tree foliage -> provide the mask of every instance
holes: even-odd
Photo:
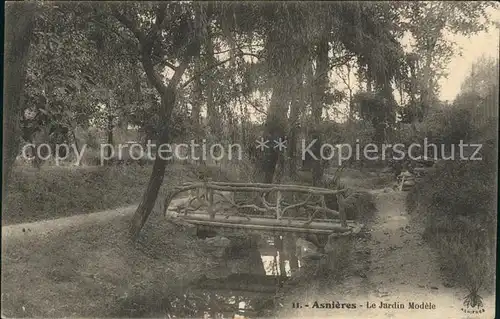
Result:
[[[457,35],[469,36],[488,29],[491,23],[488,10],[494,8],[498,8],[498,4],[494,2],[483,1],[473,2],[461,1],[451,2],[439,1],[441,2],[420,1],[418,2],[402,2],[395,5],[402,19],[399,24],[402,31],[409,35],[413,43],[411,50],[413,55],[412,63],[414,83],[407,92],[410,96],[407,114],[411,121],[422,120],[424,115],[435,101],[439,91],[438,81],[442,78],[447,76],[446,68],[452,56],[460,49],[449,35]]]
[[[132,125],[143,133],[144,141],[151,139],[159,143],[171,142],[183,137],[224,141],[251,141],[261,135],[271,140],[288,139],[292,146],[284,156],[271,147],[258,162],[267,182],[272,182],[284,167],[291,176],[297,167],[296,143],[299,137],[340,139],[337,133],[340,129],[325,115],[338,114],[340,105],[347,97],[330,77],[334,70],[347,65],[357,73],[359,85],[364,88],[357,95],[349,88],[350,122],[368,122],[374,131],[372,139],[381,144],[395,127],[397,113],[403,113],[403,121],[423,120],[431,105],[437,103],[438,81],[456,45],[445,36],[450,33],[466,35],[477,33],[487,27],[487,10],[495,4],[464,2],[371,3],[343,2],[310,4],[299,2],[215,2],[69,3],[42,3],[38,5],[29,60],[27,64],[26,88],[23,92],[26,103],[15,116],[22,121],[23,137],[28,141],[57,143],[73,139],[76,128],[96,128],[106,133],[111,144],[114,130]],[[136,234],[151,211],[163,179],[166,162],[157,158],[145,196],[133,223],[132,232]],[[464,85],[484,95],[493,75],[474,76]],[[402,39],[407,34],[415,41],[410,53],[403,50]],[[395,86],[407,100],[398,105],[393,97]],[[319,179],[323,173],[318,164],[315,173]]]

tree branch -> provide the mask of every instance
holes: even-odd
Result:
[[[90,17],[87,21],[88,22],[98,24],[105,28],[103,29],[111,32],[119,37],[123,40],[127,40],[127,39],[124,35],[120,33],[116,30],[107,24],[94,17]]]
[[[136,37],[141,45],[142,45],[146,42],[146,38],[143,32],[139,30],[139,29],[135,21],[129,19],[124,15],[116,9],[114,7],[113,12],[113,14],[115,18],[132,32]]]
[[[183,84],[182,84],[181,88],[185,88],[186,87],[192,82],[200,76],[212,69],[217,67],[230,61],[234,58],[231,57],[230,58],[220,61],[202,70],[194,75]],[[259,58],[258,55],[250,53],[240,53],[234,56],[235,59],[236,57],[247,56],[253,56]]]
[[[188,64],[187,59],[181,62],[181,63],[176,69],[174,75],[173,75],[168,84],[168,88],[172,90],[175,90],[181,79],[184,73],[187,68],[189,63]]]
[[[165,60],[163,61],[161,61],[160,64],[163,64],[168,67],[175,72],[177,68],[175,65]]]
[[[244,97],[247,102],[251,106],[257,111],[262,114],[266,115],[267,117],[268,113],[267,112],[262,110],[256,106],[253,102],[248,99],[248,97],[244,96]]]
[[[165,94],[167,88],[160,76],[154,69],[154,65],[153,65],[151,57],[148,53],[149,52],[143,52],[145,51],[141,49],[142,53],[141,61],[147,77],[149,81],[157,90],[160,95]]]
[[[148,42],[152,44],[155,42],[159,35],[159,31],[161,31],[165,26],[165,25],[168,21],[168,19],[166,19],[166,12],[167,6],[165,3],[161,3],[158,8],[156,12],[156,17],[155,22],[147,36],[147,38]]]
[[[324,75],[333,69],[333,68],[344,65],[348,62],[352,60],[355,56],[354,54],[348,54],[341,57],[339,57],[332,61],[326,72],[323,72],[315,77],[314,81],[316,81]]]
[[[225,63],[226,63],[232,59],[233,58],[229,58],[224,60],[223,60],[216,63],[204,69],[193,76],[184,83],[181,87],[181,88],[185,88],[188,85],[193,81],[203,74],[212,69]]]
[[[117,10],[113,10],[113,14],[117,20],[130,30],[134,34],[138,40],[141,48],[141,60],[144,70],[149,81],[155,88],[159,94],[165,94],[168,88],[164,83],[159,74],[155,71],[151,56],[152,42],[155,39],[158,28],[164,19],[164,10],[160,10],[158,13],[157,23],[153,27],[146,38],[145,35],[138,27],[136,22],[128,18]],[[166,65],[173,68],[175,72],[170,82],[169,87],[175,88],[179,81],[177,78],[181,77],[184,72],[187,65],[182,70],[182,62],[178,69],[168,62],[167,61]],[[161,22],[159,19],[163,19]]]
[[[215,52],[214,51],[214,55],[216,55],[226,53],[234,50],[239,51],[241,52],[243,48],[259,47],[259,45],[244,45],[237,48],[231,48],[226,50]]]
[[[349,54],[339,57],[332,61],[332,63],[329,67],[330,70],[336,67],[347,64],[349,62],[355,57],[355,54]]]

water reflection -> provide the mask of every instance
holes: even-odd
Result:
[[[253,267],[237,267],[241,270],[235,273],[232,266],[227,267],[227,276],[216,278],[203,278],[194,284],[193,288],[196,293],[208,296],[212,302],[205,304],[203,311],[203,318],[251,318],[272,316],[276,309],[274,298],[278,292],[284,288],[284,284],[300,270],[304,263],[304,258],[310,253],[314,253],[317,247],[296,237],[271,236],[259,238],[257,248],[258,254],[250,252],[246,253],[238,252],[248,258],[244,261]],[[254,259],[260,258],[259,263]],[[234,261],[229,259],[228,264]]]
[[[317,261],[318,251],[314,245],[303,239],[294,237],[260,236],[239,235],[231,237],[216,236],[209,239],[201,239],[207,247],[207,254],[216,262],[217,266],[206,270],[203,276],[186,285],[170,287],[163,292],[152,287],[122,300],[110,317],[159,318],[251,318],[273,317],[282,306],[279,301],[285,295],[289,294],[294,285],[305,281],[310,282],[310,273]]]
[[[291,277],[293,272],[299,268],[300,268],[300,260],[298,260],[297,249],[294,242],[287,242],[285,238],[281,236],[273,238],[271,237],[266,238],[265,243],[259,247],[261,258],[266,274],[270,276]]]
[[[265,312],[265,300],[262,295],[256,294],[252,296],[246,295],[230,295],[229,292],[219,291],[199,290],[193,289],[176,302],[172,303],[170,308],[166,315],[167,318],[208,318],[212,319],[233,318],[251,318],[269,316],[270,312]]]

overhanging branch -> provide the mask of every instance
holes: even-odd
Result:
[[[187,62],[182,62],[180,66],[176,67],[168,61],[163,61],[163,63],[175,71],[167,87],[163,81],[159,74],[154,70],[154,66],[151,55],[152,43],[156,38],[156,36],[163,23],[166,19],[165,18],[164,6],[162,6],[163,10],[158,10],[157,22],[153,26],[153,27],[146,38],[145,33],[140,30],[136,22],[130,19],[117,10],[113,10],[113,14],[117,20],[130,30],[135,35],[139,42],[141,49],[141,60],[144,70],[149,81],[160,94],[165,94],[168,89],[175,89],[179,82],[187,67]]]
[[[266,115],[267,117],[268,113],[266,111],[262,110],[258,107],[251,101],[249,100],[247,96],[244,95],[244,97],[248,104],[254,108],[254,109],[260,113]]]
[[[234,58],[229,58],[224,60],[223,60],[216,63],[204,69],[193,76],[184,83],[181,87],[182,88],[184,88],[200,76],[207,72],[208,71],[229,61],[233,59]]]
[[[251,53],[243,53],[241,52],[236,55],[227,59],[218,62],[213,64],[213,65],[207,67],[194,75],[183,84],[182,84],[181,88],[185,88],[186,87],[192,82],[199,77],[210,70],[228,62],[237,57],[246,56],[252,56],[258,58],[259,58],[258,55]]]

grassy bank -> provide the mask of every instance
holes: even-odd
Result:
[[[170,315],[185,317],[199,316],[196,310],[184,306],[184,300],[178,299],[185,295],[189,282],[199,277],[215,265],[210,256],[206,254],[207,248],[203,241],[187,236],[185,231],[165,222],[161,215],[152,216],[145,229],[144,234],[137,243],[132,243],[127,239],[129,216],[116,218],[104,223],[89,223],[85,225],[76,225],[65,231],[52,233],[47,236],[40,236],[29,233],[2,242],[2,314],[7,317],[163,317]]]
[[[2,225],[6,225],[25,222],[30,222],[69,216],[77,214],[83,214],[135,204],[140,202],[151,173],[152,166],[126,165],[110,166],[58,167],[52,166],[43,167],[39,170],[25,167],[14,170],[8,192],[7,199],[7,206],[2,215]],[[198,178],[200,169],[191,165],[178,163],[167,166],[160,196],[162,196],[166,187]],[[203,173],[216,179],[227,179],[218,168],[210,167],[208,172]]]
[[[93,212],[133,204],[139,201],[149,178],[150,168],[137,166],[123,167],[97,167],[64,168],[60,167],[44,167],[40,170],[29,168],[14,170],[7,194],[7,208],[3,211],[2,221],[3,225],[25,222],[29,222],[70,216],[76,214]]]

